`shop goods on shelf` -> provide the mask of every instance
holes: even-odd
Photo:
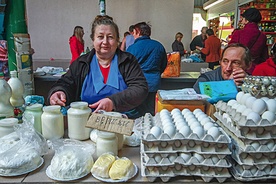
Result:
[[[232,165],[230,171],[237,180],[244,181],[275,179],[276,166],[276,130],[275,111],[276,103],[275,99],[260,97],[255,98],[250,93],[239,92],[236,97],[236,100],[231,100],[226,103],[221,101],[216,104],[215,103],[216,111],[214,115],[218,120],[217,122],[231,138],[231,145],[230,149],[232,153],[231,156],[226,158]]]
[[[195,109],[193,112],[188,109],[184,109],[181,111],[175,107],[171,112],[165,109],[162,110],[153,117],[149,114],[145,114],[142,131],[141,146],[141,170],[142,176],[146,177],[151,182],[155,181],[156,178],[161,178],[162,182],[167,182],[170,178],[178,176],[192,176],[201,177],[206,183],[216,178],[219,182],[223,182],[231,176],[228,170],[232,165],[224,158],[231,153],[229,149],[230,139],[226,133],[208,116],[200,109]]]
[[[242,91],[246,93],[250,93],[251,95],[256,97],[259,96],[264,96],[275,97],[276,91],[276,77],[268,76],[247,76],[246,78],[245,76],[244,82],[241,87]]]

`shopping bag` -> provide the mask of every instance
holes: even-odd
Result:
[[[180,53],[178,52],[174,52],[170,53],[167,53],[167,57],[168,63],[166,68],[162,74],[162,77],[179,77],[180,75],[180,64],[181,60],[180,59]]]

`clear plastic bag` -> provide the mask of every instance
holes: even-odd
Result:
[[[92,156],[95,151],[95,146],[96,145],[83,142],[77,140],[67,139],[58,139],[54,140],[48,141],[53,150],[55,150],[55,154],[51,161],[51,165],[49,166],[52,174],[55,178],[62,179],[70,179],[79,178],[88,174],[90,171],[94,163],[93,157]]]

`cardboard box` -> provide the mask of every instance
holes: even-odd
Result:
[[[201,109],[204,112],[206,112],[206,107],[207,101],[203,100],[163,100],[160,96],[158,92],[156,95],[155,112],[155,113],[159,112],[163,109],[166,109],[170,111],[174,109],[174,108],[178,108],[178,109],[182,110],[185,108],[187,108],[192,111],[196,109],[197,108]]]

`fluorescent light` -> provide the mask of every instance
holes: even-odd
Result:
[[[207,1],[207,2],[203,4],[203,9],[206,10],[224,1],[225,0],[211,0]]]

